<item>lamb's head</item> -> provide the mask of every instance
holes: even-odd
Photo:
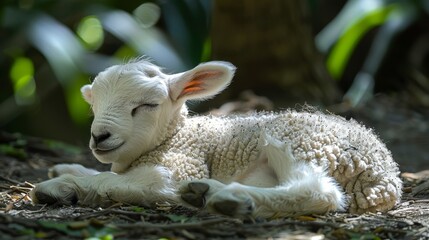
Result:
[[[113,163],[112,170],[121,171],[128,167],[130,163],[143,154],[154,149],[174,133],[177,121],[186,110],[185,101],[191,99],[203,99],[211,97],[223,90],[230,82],[236,69],[232,64],[225,62],[210,62],[201,64],[191,70],[181,73],[171,75],[163,73],[159,67],[146,61],[137,61],[121,65],[117,65],[109,68],[99,74],[92,84],[83,86],[81,90],[84,98],[91,106],[94,114],[94,118],[91,128],[90,148],[97,159],[104,163]]]

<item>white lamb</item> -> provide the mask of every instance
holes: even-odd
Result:
[[[289,110],[278,113],[262,113],[251,115],[218,117],[210,116],[189,117],[185,102],[191,99],[206,99],[220,92],[230,83],[236,68],[225,62],[210,62],[202,64],[187,72],[172,75],[164,74],[159,67],[143,60],[140,60],[111,67],[100,73],[91,85],[86,85],[81,89],[85,100],[91,105],[94,115],[91,133],[90,148],[99,161],[112,164],[111,172],[98,172],[79,165],[58,165],[51,169],[51,174],[57,177],[36,185],[31,194],[33,201],[42,203],[79,204],[94,206],[105,206],[114,202],[147,205],[162,201],[168,201],[205,208],[212,212],[237,217],[275,217],[327,212],[348,209],[353,213],[388,211],[400,200],[402,183],[398,176],[398,168],[386,147],[372,131],[353,121],[349,121],[337,116]]]

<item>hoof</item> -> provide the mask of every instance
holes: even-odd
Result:
[[[61,197],[57,196],[54,196],[47,191],[41,190],[41,189],[36,188],[31,191],[30,194],[31,198],[34,203],[53,205],[74,205],[78,203],[78,198],[77,194],[73,191],[68,192],[68,194]]]
[[[237,201],[231,200],[225,200],[221,201],[213,203],[213,209],[217,212],[224,215],[229,216],[234,216],[237,211],[239,204]]]
[[[205,183],[199,182],[192,182],[187,185],[188,189],[187,188],[188,191],[182,194],[181,195],[182,200],[191,205],[195,207],[201,208],[205,206],[205,194],[209,189],[209,185]]]
[[[51,205],[56,203],[58,202],[57,199],[45,193],[38,191],[37,191],[33,194],[35,195],[35,199],[33,199],[33,202],[38,203]]]
[[[252,200],[250,199],[241,200],[235,199],[226,199],[217,201],[211,203],[211,207],[215,212],[226,216],[235,217],[246,217],[252,215],[252,214],[254,210],[254,205]]]

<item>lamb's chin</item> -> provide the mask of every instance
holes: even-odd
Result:
[[[98,161],[102,163],[109,164],[116,162],[117,156],[119,154],[114,154],[117,152],[107,152],[99,153],[93,150],[92,152],[95,157]]]
[[[93,156],[94,155],[97,159],[97,160],[103,163],[111,163],[116,162],[116,160],[121,153],[120,153],[122,149],[122,145],[115,148],[110,149],[106,150],[102,149],[92,149]]]
[[[95,147],[91,146],[91,148],[92,152],[96,155],[105,155],[116,152],[123,146],[125,142],[121,142],[123,143],[118,144],[115,146],[110,146],[108,145],[103,147],[102,145],[100,146]]]
[[[93,150],[94,155],[101,156],[105,156],[111,153],[116,151],[116,149],[110,150],[100,150],[97,149]]]

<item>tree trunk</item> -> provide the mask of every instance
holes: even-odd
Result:
[[[230,61],[238,67],[233,83],[229,89],[229,97],[235,96],[244,89],[252,89],[258,94],[263,94],[273,99],[280,98],[284,100],[303,101],[314,103],[332,104],[339,95],[336,86],[326,71],[322,57],[315,49],[305,1],[297,0],[272,0],[268,1],[252,0],[216,0],[214,5],[212,35],[213,59]]]

